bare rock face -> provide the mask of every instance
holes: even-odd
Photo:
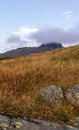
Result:
[[[4,115],[0,115],[0,130],[79,130],[79,128],[74,127],[66,125],[62,125],[52,122],[42,120],[26,118],[16,117],[17,118],[13,117]]]
[[[74,105],[79,107],[79,84],[75,86],[70,89],[69,88],[65,94],[67,100]]]
[[[61,105],[63,102],[63,93],[61,88],[54,85],[50,85],[52,86],[48,86],[43,88],[39,90],[38,95],[40,99],[41,99],[46,103],[52,107],[56,107],[57,105]]]

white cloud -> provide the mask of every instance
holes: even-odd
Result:
[[[30,26],[26,25],[22,27],[18,30],[20,31],[14,32],[12,33],[18,35],[19,35],[24,37],[25,35],[25,37],[30,35],[30,34],[34,33],[38,31],[38,28],[31,28]]]
[[[1,35],[0,36],[0,53],[4,52],[8,50],[6,42],[6,36],[4,35],[5,36]]]
[[[1,37],[0,38],[0,51],[3,52],[9,50],[15,49],[21,47],[29,47],[38,46],[43,43],[54,42],[59,42],[63,44],[64,46],[68,46],[78,44],[79,42],[79,31],[78,31],[79,29],[77,27],[73,28],[70,30],[65,30],[61,28],[54,28],[50,26],[44,26],[40,28],[32,28],[28,26],[23,26],[25,27],[21,27],[18,31],[14,32],[12,32],[9,36]]]
[[[64,11],[66,12],[62,12],[61,15],[62,17],[63,15],[64,19],[68,20],[72,18],[73,18],[73,12],[71,11]]]
[[[30,37],[30,35],[32,35],[38,31],[38,28],[32,28],[28,26],[24,26],[22,27],[18,30],[19,31],[14,32],[8,37],[7,42],[9,44],[13,44],[11,45],[15,44],[15,47],[17,44],[17,47],[28,46],[26,47],[31,46],[31,47],[34,46],[38,46],[39,43],[37,43],[36,39],[33,38],[32,40]]]
[[[62,43],[63,45],[67,46],[79,43],[79,31],[76,31],[75,28],[71,30],[65,30],[61,28],[57,28],[47,27],[45,28],[41,29],[43,28],[39,28],[39,31],[31,35],[31,38],[33,38],[37,40],[38,42],[43,43],[53,42],[53,41]]]
[[[68,30],[65,30],[61,28],[53,28],[48,26],[44,26],[41,28],[33,28],[25,26],[23,28],[19,29],[19,31],[11,33],[13,34],[9,36],[7,40],[7,43],[14,45],[18,47],[25,46],[37,46],[41,44],[39,43],[44,43],[53,42],[51,41],[59,42],[63,43],[67,45],[68,44],[73,44],[77,42],[79,42],[79,31],[76,32],[75,28],[67,31]]]

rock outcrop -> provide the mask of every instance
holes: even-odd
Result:
[[[57,105],[61,105],[63,102],[63,93],[61,88],[54,85],[50,85],[52,86],[48,86],[43,88],[39,90],[38,95],[39,99],[43,99],[41,100],[43,101],[52,107],[56,107]]]
[[[69,88],[65,94],[67,100],[74,105],[79,107],[79,84],[75,86],[70,89]]]
[[[66,125],[62,125],[55,123],[42,120],[35,119],[31,119],[25,118],[24,119],[20,117],[15,117],[17,118],[9,116],[0,115],[0,130],[79,130],[78,128]]]

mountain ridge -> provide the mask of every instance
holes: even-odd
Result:
[[[32,54],[44,52],[54,50],[52,49],[62,48],[63,47],[61,43],[58,43],[53,42],[49,43],[45,44],[46,43],[39,45],[41,46],[35,47],[25,47],[19,48],[9,51],[8,51],[4,53],[0,53],[0,58],[10,57],[14,57],[27,55]]]

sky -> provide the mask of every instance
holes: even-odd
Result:
[[[28,47],[39,46],[43,43],[54,42],[59,42],[63,44],[63,46],[71,46],[79,44],[79,0],[0,0],[0,53],[2,53],[9,50],[15,49],[21,47]]]

